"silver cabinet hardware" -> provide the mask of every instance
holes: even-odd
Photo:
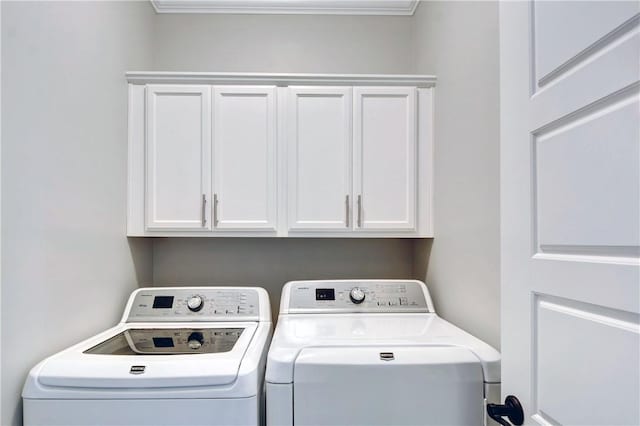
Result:
[[[345,198],[345,211],[346,209],[345,216],[345,221],[346,225],[344,225],[348,228],[350,225],[350,209],[349,202],[350,198],[349,195],[346,195]]]
[[[204,228],[206,225],[206,195],[204,194],[202,194],[201,211],[201,226]]]
[[[360,195],[358,195],[357,200],[358,209],[357,216],[357,225],[358,227],[362,227],[362,196]]]
[[[216,193],[214,193],[213,204],[213,211],[214,223],[214,227],[217,227],[218,225],[218,197]]]

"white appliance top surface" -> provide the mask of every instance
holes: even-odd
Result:
[[[209,324],[204,329],[200,323],[163,324],[140,323],[133,325],[120,325],[57,354],[45,360],[39,370],[38,381],[41,385],[51,386],[93,388],[160,388],[186,386],[217,386],[231,383],[236,379],[241,361],[257,328],[257,323],[237,323]],[[219,330],[223,332],[231,328],[241,331],[237,339],[229,350],[218,352],[204,352],[201,348],[214,344],[207,335],[200,348],[187,352],[189,345],[182,345],[185,349],[185,353],[158,354],[152,340],[151,347],[141,346],[124,350],[117,354],[97,353],[88,353],[116,337],[133,330],[146,331],[151,335],[163,338],[183,329],[206,330],[205,334],[212,334]],[[144,373],[137,374],[131,369],[135,366],[145,366]]]
[[[379,352],[393,351],[393,348],[406,347],[425,347],[425,362],[430,362],[428,355],[428,347],[457,347],[466,348],[481,363],[485,382],[500,382],[500,354],[489,345],[439,317],[433,311],[432,304],[425,285],[417,281],[406,281],[408,285],[417,285],[423,289],[426,304],[429,312],[398,312],[396,306],[386,306],[379,312],[377,305],[370,310],[357,311],[358,307],[349,312],[345,312],[342,306],[337,306],[335,311],[324,309],[314,313],[313,308],[290,312],[298,302],[289,293],[299,287],[326,288],[333,285],[338,288],[349,287],[356,281],[360,287],[365,286],[371,287],[384,281],[374,280],[364,283],[360,280],[349,281],[313,281],[288,283],[284,288],[281,308],[285,308],[279,317],[269,353],[265,380],[272,383],[292,383],[294,366],[301,352],[313,348],[334,348],[335,352],[348,351],[356,347],[373,347]],[[387,281],[397,289],[398,280]],[[323,305],[323,300],[318,300],[319,305]],[[457,362],[454,358],[449,362]]]
[[[315,315],[280,315],[269,352],[266,374],[266,381],[273,383],[292,383],[295,362],[303,349],[332,347],[337,351],[357,347],[373,347],[381,352],[392,351],[394,347],[435,347],[450,346],[466,348],[474,355],[482,366],[485,382],[500,382],[500,354],[492,347],[434,314],[338,314],[334,315],[319,314]]]
[[[88,398],[109,395],[116,398],[131,397],[186,397],[190,392],[234,390],[225,396],[249,397],[257,394],[256,383],[260,362],[267,349],[272,329],[268,296],[265,290],[260,288],[200,287],[157,288],[139,289],[133,292],[129,299],[121,322],[114,327],[47,358],[31,370],[23,391],[23,398]],[[193,296],[199,296],[201,304],[199,309],[193,301],[188,305]],[[226,312],[218,313],[214,311],[225,305],[229,306]]]

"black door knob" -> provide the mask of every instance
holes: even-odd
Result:
[[[510,395],[505,398],[505,404],[495,404],[491,403],[487,404],[487,412],[490,417],[501,425],[506,426],[514,425],[519,426],[523,424],[524,420],[524,413],[521,405],[517,397]],[[507,422],[503,417],[507,417],[511,423]]]

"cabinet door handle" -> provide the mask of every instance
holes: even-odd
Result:
[[[345,198],[345,211],[346,209],[345,216],[345,222],[347,229],[350,225],[350,209],[349,202],[350,198],[349,195],[346,195]]]
[[[214,223],[214,227],[217,227],[218,225],[218,197],[216,193],[214,193],[213,204],[213,214],[214,220],[213,218]]]
[[[204,228],[206,225],[206,195],[204,194],[202,194],[201,209],[201,226]]]
[[[360,195],[358,195],[357,200],[357,206],[358,210],[357,215],[357,225],[358,227],[362,227],[362,196]]]

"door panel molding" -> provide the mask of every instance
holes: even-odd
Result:
[[[640,314],[577,301],[548,294],[534,293],[532,297],[532,316],[533,333],[531,358],[532,362],[533,418],[542,424],[621,424],[637,414],[637,407],[618,405],[619,394],[598,386],[604,375],[619,388],[620,393],[632,392],[624,396],[630,400],[640,400],[640,388],[634,385],[634,377],[630,377],[626,366],[617,362],[621,353],[638,356],[640,352]],[[578,413],[571,410],[573,399],[589,399],[591,403],[581,407]],[[595,337],[606,338],[607,351],[599,350],[604,341]],[[615,413],[602,407],[616,407]]]
[[[596,59],[610,49],[615,48],[621,39],[628,38],[628,33],[635,32],[640,21],[640,6],[631,2],[624,3],[624,7],[614,11],[602,2],[586,2],[578,7],[584,10],[578,10],[567,13],[568,5],[564,2],[543,2],[532,0],[530,4],[531,41],[532,87],[534,92],[541,89],[568,74],[573,70]],[[556,31],[566,35],[567,27],[559,15],[563,15],[567,18],[582,20],[584,24],[590,23],[592,28],[588,30],[584,27],[580,32],[574,33],[571,41],[560,40],[560,46],[557,41],[550,45],[550,40],[539,40],[543,28],[547,31]],[[545,64],[544,69],[540,64],[540,55],[546,54],[545,47],[558,51],[549,53],[554,56],[553,65]],[[584,16],[594,12],[599,7],[600,16],[593,22]],[[576,43],[580,41],[584,43],[579,48],[577,44],[569,48],[565,43]],[[613,29],[605,27],[613,24]]]
[[[545,254],[547,259],[552,259],[554,253],[562,256],[573,255],[575,260],[588,261],[590,256],[596,257],[599,263],[606,257],[613,263],[628,262],[640,264],[640,224],[637,219],[640,215],[640,165],[636,159],[640,158],[640,129],[632,124],[640,107],[640,84],[634,83],[570,114],[559,118],[532,133],[532,151],[531,158],[533,249],[534,255]],[[581,224],[582,211],[590,210],[590,216],[599,214],[599,220]],[[586,199],[595,191],[600,191],[599,202],[594,205]],[[569,161],[569,144],[573,144],[572,149],[577,155]],[[581,139],[574,143],[568,141],[573,137]],[[634,149],[638,151],[635,156],[627,154]],[[616,135],[616,139],[608,140],[609,135]],[[618,156],[618,152],[627,152],[623,157]],[[571,204],[565,205],[565,200],[571,200]],[[612,210],[609,205],[619,206]],[[558,240],[559,233],[565,235]],[[550,225],[555,237],[551,236]],[[568,231],[574,228],[573,235]]]

